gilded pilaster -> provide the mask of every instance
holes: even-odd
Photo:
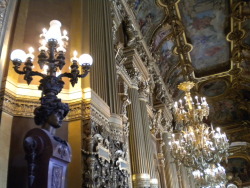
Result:
[[[146,81],[142,81],[140,82],[139,83],[139,93],[140,105],[142,121],[143,129],[145,144],[146,156],[149,174],[150,174],[150,187],[153,188],[157,188],[158,186],[158,180],[155,173],[156,172],[153,154],[153,149],[150,129],[149,126],[149,120],[148,116],[146,103],[148,100],[148,84]]]
[[[138,90],[134,88],[130,88],[128,91],[129,97],[131,101],[131,105],[128,106],[128,116],[130,123],[130,132],[129,136],[130,154],[131,163],[132,175],[133,185],[135,188],[139,188],[150,187],[150,178],[146,156],[145,144],[144,137],[143,124],[141,115],[140,110],[140,104]]]
[[[95,0],[88,0],[89,33],[90,53],[94,59],[94,63],[91,69],[92,74],[91,75],[91,87],[110,107],[111,113],[118,114],[118,95],[117,88],[116,67],[114,54],[113,43],[111,15],[110,5],[108,0],[101,0],[103,1]]]
[[[175,165],[174,160],[171,156],[170,153],[170,149],[168,144],[165,145],[167,146],[163,147],[163,151],[165,158],[165,171],[166,177],[167,187],[172,188],[180,188],[181,186],[180,184],[179,186],[178,175],[177,170]],[[165,133],[164,132],[163,137],[164,140],[167,144],[169,141],[169,133]]]

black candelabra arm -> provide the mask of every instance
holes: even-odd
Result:
[[[13,67],[16,73],[20,74],[20,75],[24,74],[24,80],[26,80],[28,85],[30,84],[33,79],[32,76],[41,76],[43,79],[45,76],[47,76],[41,73],[36,71],[32,71],[32,67],[33,65],[32,60],[31,58],[27,58],[27,62],[26,60],[25,65],[22,71],[20,70],[19,69],[21,65],[21,62],[16,60],[13,60],[14,67]]]
[[[90,68],[90,65],[83,65],[81,66],[82,68],[83,73],[81,74],[80,75],[79,67],[76,60],[73,60],[73,62],[71,66],[70,65],[71,71],[72,72],[68,73],[67,72],[60,75],[58,77],[60,80],[62,77],[66,77],[70,78],[70,81],[73,87],[74,87],[75,84],[78,83],[78,78],[82,78],[86,77],[89,72]]]

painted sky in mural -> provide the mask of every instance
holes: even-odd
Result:
[[[164,13],[163,9],[162,9],[156,5],[155,0],[130,0],[129,2],[131,5],[136,16],[136,18],[139,24],[140,29],[143,35],[145,36],[146,40],[147,41],[151,35],[156,26],[162,21],[164,17]]]
[[[177,69],[175,68],[179,61],[179,56],[175,55],[173,52],[174,47],[175,45],[173,41],[170,40],[162,41],[160,46],[154,39],[154,43],[159,45],[159,48],[156,44],[156,46],[158,49],[159,59],[157,63],[159,67],[162,77],[167,86],[169,86],[169,88],[176,88],[177,90],[177,85],[182,81],[181,70],[182,69]],[[174,91],[169,91],[176,96],[178,95],[178,91],[176,94],[176,91],[172,90]],[[155,39],[157,39],[157,34],[156,37]],[[158,33],[161,34],[161,32]]]
[[[225,164],[226,168],[226,172],[229,173],[229,172],[233,174],[236,177],[234,178],[238,178],[242,181],[243,185],[245,183],[250,183],[250,162],[243,158],[230,158],[229,160],[228,158],[228,162],[229,163]]]
[[[224,80],[213,80],[208,82],[203,85],[202,86],[200,90],[200,93],[205,96],[208,97],[213,97],[218,96],[224,93],[227,88],[227,84],[228,85],[226,81]]]
[[[179,7],[183,18],[183,22],[186,28],[186,33],[191,42],[194,47],[191,54],[192,63],[196,71],[203,72],[201,71],[211,70],[215,69],[217,66],[228,61],[229,61],[229,45],[226,39],[224,31],[226,25],[228,21],[227,17],[225,16],[227,13],[227,0],[181,0]]]
[[[152,41],[152,50],[153,52],[157,50],[159,47],[164,41],[165,40],[167,40],[172,33],[171,26],[169,24],[165,24],[164,27],[159,28],[155,33],[155,34]]]

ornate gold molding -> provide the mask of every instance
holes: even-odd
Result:
[[[40,104],[40,100],[39,102],[38,98],[32,97],[25,97],[17,96],[12,93],[8,90],[7,89],[2,91],[1,90],[0,99],[0,109],[5,112],[13,116],[32,117],[34,117],[33,113],[35,108],[39,106]]]

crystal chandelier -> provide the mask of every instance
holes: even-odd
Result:
[[[204,188],[218,188],[225,187],[226,178],[225,169],[220,164],[214,165],[215,164],[211,165],[206,169],[202,172],[200,170],[196,170],[192,172],[192,174],[195,180],[197,186]]]
[[[226,159],[228,155],[228,150],[229,146],[227,138],[225,134],[220,132],[220,128],[216,128],[215,131],[211,125],[211,128],[206,124],[202,120],[209,115],[209,108],[205,98],[203,97],[200,99],[196,96],[194,101],[191,96],[190,91],[195,84],[192,82],[184,82],[177,87],[185,92],[184,102],[181,100],[174,105],[175,109],[175,114],[177,118],[178,123],[182,125],[182,131],[177,134],[173,134],[170,142],[169,143],[171,151],[171,154],[176,161],[193,170],[199,170],[202,172],[210,167],[211,164],[216,164],[220,163],[223,158]]]

